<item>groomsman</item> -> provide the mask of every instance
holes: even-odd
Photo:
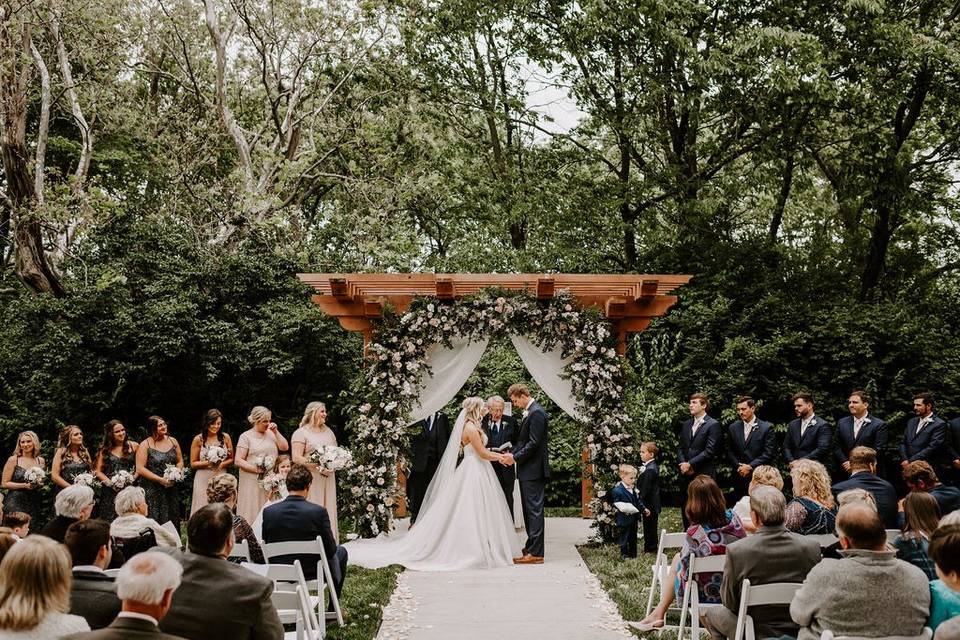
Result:
[[[851,415],[843,418],[837,424],[837,442],[835,448],[835,458],[838,464],[848,476],[851,472],[850,453],[855,447],[861,446],[873,449],[878,459],[882,462],[888,438],[887,425],[882,419],[869,414],[870,397],[864,390],[854,390],[848,398],[848,408]]]
[[[960,418],[956,418],[950,421],[948,431],[948,438],[951,445],[947,448],[949,471],[948,477],[953,486],[960,487]]]
[[[678,451],[679,468],[682,482],[681,508],[684,527],[688,526],[685,510],[687,487],[693,478],[701,474],[714,476],[722,442],[722,431],[719,423],[706,413],[709,403],[707,396],[702,393],[695,393],[690,396],[689,407],[691,418],[684,422],[681,428]]]
[[[812,394],[803,391],[792,396],[797,419],[789,423],[783,449],[784,457],[791,469],[797,460],[804,459],[809,459],[817,461],[829,467],[832,442],[832,431],[830,425],[814,413],[814,402]]]
[[[733,479],[734,500],[738,500],[747,494],[753,471],[757,466],[773,464],[776,454],[776,442],[772,424],[756,418],[756,403],[751,397],[743,396],[737,399],[736,409],[740,418],[727,426],[727,438],[728,444],[726,455],[735,472]]]
[[[511,416],[504,415],[505,403],[503,398],[499,396],[492,396],[487,401],[488,413],[483,420],[483,427],[488,437],[487,449],[498,449],[506,443],[516,444],[516,420]],[[515,466],[506,466],[493,460],[491,464],[500,483],[509,509],[512,517],[514,512],[513,494],[516,475]]]
[[[934,415],[934,404],[933,395],[928,392],[920,392],[915,395],[913,405],[915,416],[908,421],[900,448],[901,468],[905,469],[910,462],[919,461],[924,461],[928,463],[935,469],[941,466],[942,449],[947,442],[947,425],[942,419]]]
[[[415,522],[430,482],[435,474],[450,435],[450,428],[447,416],[441,412],[436,413],[412,425],[411,452],[412,456],[410,477],[407,479],[406,488],[411,521],[411,525]]]

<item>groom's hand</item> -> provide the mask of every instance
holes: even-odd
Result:
[[[511,466],[515,464],[515,461],[511,453],[505,453],[501,463],[507,466]]]

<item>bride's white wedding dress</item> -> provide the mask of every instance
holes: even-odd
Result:
[[[464,426],[464,416],[461,412],[434,478],[429,487],[415,525],[407,533],[367,540],[358,540],[346,544],[350,563],[369,568],[375,568],[396,564],[418,571],[448,571],[499,567],[513,565],[513,558],[520,555],[520,545],[501,487],[489,461],[482,459],[469,441],[463,445],[463,460],[458,467],[456,463]]]

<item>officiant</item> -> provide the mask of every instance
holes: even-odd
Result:
[[[439,411],[430,416],[413,424],[410,428],[411,436],[411,470],[406,486],[411,526],[415,522],[428,487],[436,472],[450,436],[450,427],[448,418],[443,412]]]
[[[506,444],[511,444],[515,442],[517,426],[516,420],[511,416],[504,414],[505,402],[502,397],[495,395],[487,400],[488,414],[484,417],[482,426],[488,437],[487,448],[501,452],[507,452],[502,448]],[[497,462],[491,462],[501,486],[512,518],[514,513],[513,497],[516,474],[515,465],[506,466]]]

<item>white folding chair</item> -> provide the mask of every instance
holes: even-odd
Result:
[[[315,540],[262,543],[263,552],[268,565],[272,566],[271,559],[280,556],[307,554],[319,556],[316,579],[311,581],[304,581],[306,587],[317,592],[318,596],[318,607],[322,610],[324,599],[324,590],[328,591],[334,611],[323,615],[326,620],[336,620],[339,626],[343,626],[343,617],[330,568],[323,545],[322,539],[318,536]]]
[[[114,568],[116,569],[108,569],[104,570],[104,574],[110,577],[115,578],[119,574],[120,570],[119,568]]]
[[[669,573],[671,558],[666,556],[666,550],[670,550],[683,548],[686,543],[686,533],[668,533],[665,529],[661,531],[655,562],[651,569],[652,574],[645,616],[649,615],[653,608],[655,595],[661,595],[664,588],[663,582]],[[670,609],[677,610],[679,609],[675,606]],[[665,588],[672,588],[671,584]]]
[[[322,606],[324,584],[318,591],[319,596],[312,596],[298,559],[292,564],[268,564],[264,566],[265,571],[264,575],[273,582],[275,591],[294,592],[298,587],[305,592],[313,607]],[[317,566],[318,576],[322,566],[318,561]],[[292,619],[283,621],[286,624],[292,623]],[[290,612],[286,611],[289,618]]]
[[[838,538],[833,534],[815,534],[803,536],[805,539],[809,539],[816,540],[821,547],[821,548],[828,547],[838,542]]]
[[[749,607],[764,605],[789,605],[798,589],[803,585],[799,583],[774,583],[752,586],[749,579],[744,579],[741,588],[741,594],[735,635],[733,640],[755,640],[755,631],[752,617],[747,612]]]
[[[683,635],[686,624],[686,616],[689,611],[691,619],[691,640],[698,640],[700,628],[700,613],[702,608],[723,605],[717,604],[700,604],[699,599],[699,585],[696,579],[696,575],[704,573],[722,573],[725,565],[725,556],[721,555],[701,557],[691,555],[687,580],[685,587],[677,638],[683,640]]]
[[[925,627],[919,636],[892,636],[872,638],[867,638],[855,636],[850,636],[834,635],[832,631],[826,629],[821,632],[821,640],[930,640],[933,636],[933,631],[929,627]]]
[[[887,542],[892,545],[895,541],[897,537],[901,536],[901,531],[898,529],[886,529],[886,534]]]
[[[245,562],[251,562],[249,547],[249,542],[246,540],[242,540],[235,543],[229,558],[238,558]]]
[[[282,625],[297,624],[296,638],[299,640],[301,636],[302,616],[300,612],[300,606],[299,586],[296,591],[277,590],[275,589],[271,595],[271,600]],[[285,634],[285,637],[294,637],[289,634]]]

